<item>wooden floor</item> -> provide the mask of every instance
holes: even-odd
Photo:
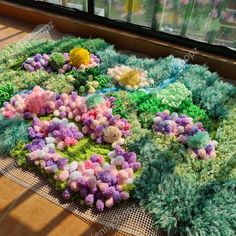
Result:
[[[4,47],[6,45],[10,43],[15,42],[18,40],[21,40],[29,34],[33,30],[34,26],[29,24],[23,24],[20,22],[6,18],[0,16],[0,49]]]
[[[63,236],[105,236],[122,235],[118,232],[108,232],[105,234],[96,234],[103,226],[97,224],[89,225],[64,209],[52,203],[44,198],[21,186],[1,175],[0,176],[0,236]],[[26,24],[9,19],[0,16],[0,49],[10,43],[18,41],[25,37],[34,29],[35,25]]]

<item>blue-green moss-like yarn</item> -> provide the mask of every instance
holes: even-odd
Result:
[[[97,52],[96,55],[98,55],[102,62],[100,66],[99,66],[101,70],[102,73],[105,74],[107,73],[107,69],[110,68],[114,67],[121,64],[125,64],[129,57],[126,55],[121,54],[115,51],[113,47],[111,46],[109,47],[102,51],[102,50]]]
[[[86,104],[89,110],[90,109],[91,109],[104,102],[105,101],[102,95],[94,94],[95,95],[88,96],[86,100]]]
[[[200,199],[198,188],[194,187],[187,181],[180,177],[177,177],[173,175],[168,175],[170,176],[163,177],[162,182],[155,187],[152,191],[147,194],[148,199],[145,207],[153,217],[154,221],[154,224],[158,227],[167,231],[168,235],[174,235],[184,233],[185,229],[181,227],[188,225],[192,218],[195,209]]]
[[[191,220],[187,226],[182,227],[182,235],[206,235],[213,236],[217,235],[228,236],[234,236],[236,231],[236,213],[235,209],[236,201],[236,180],[229,180],[224,182],[214,182],[210,184],[203,187],[200,193],[201,198],[197,207],[194,208],[194,214]]]
[[[1,132],[0,137],[1,142],[0,143],[0,156],[7,156],[9,155],[11,150],[16,146],[19,141],[27,142],[29,140],[28,137],[28,123],[24,120],[17,118],[10,119],[6,119],[2,117],[0,117],[0,128]]]
[[[194,135],[189,137],[188,142],[187,140],[188,147],[193,148],[205,148],[209,142],[210,140],[210,138],[209,133],[204,131],[205,132],[199,132]]]
[[[199,105],[207,111],[210,116],[217,118],[226,117],[229,110],[227,104],[235,98],[236,94],[236,88],[228,83],[221,81],[219,77],[216,73],[211,73],[206,67],[198,65],[190,65],[188,69],[181,73],[178,79],[178,81],[182,82],[192,93],[193,101],[198,105]]]
[[[158,85],[160,85],[164,80],[176,77],[184,68],[186,63],[185,61],[179,58],[174,58],[173,56],[169,56],[169,57],[164,58],[157,61],[156,65],[149,69],[148,75],[149,77],[154,79],[155,83],[153,84]]]

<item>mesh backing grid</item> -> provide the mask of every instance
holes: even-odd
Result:
[[[42,196],[55,204],[60,206],[86,221],[89,224],[98,223],[104,225],[101,230],[105,228],[121,231],[120,235],[125,235],[125,233],[137,236],[164,236],[163,232],[155,230],[152,219],[144,210],[139,207],[132,201],[107,210],[102,213],[98,213],[92,209],[75,202],[69,202],[64,200],[61,193],[54,188],[45,177],[36,172],[27,170],[22,168],[18,167],[14,159],[12,158],[6,158],[0,157],[0,174],[4,175],[10,179],[23,186]]]

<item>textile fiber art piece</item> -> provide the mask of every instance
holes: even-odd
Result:
[[[64,38],[58,41],[34,41],[12,44],[1,51],[0,60],[0,120],[1,138],[0,149],[2,173],[7,175],[7,162],[15,160],[20,167],[14,166],[13,171],[22,168],[30,172],[29,176],[34,172],[48,182],[47,189],[51,188],[63,198],[64,203],[71,202],[81,208],[81,214],[86,218],[85,210],[90,212],[89,220],[94,220],[93,214],[108,216],[118,213],[123,218],[135,221],[134,217],[123,217],[120,209],[129,209],[133,201],[140,206],[132,210],[131,214],[142,215],[149,225],[147,231],[140,231],[145,225],[142,221],[139,225],[134,224],[137,231],[125,228],[132,223],[123,222],[122,230],[137,235],[158,235],[149,224],[166,232],[170,235],[217,235],[230,236],[236,233],[236,112],[236,89],[233,85],[226,83],[215,73],[210,72],[207,67],[189,64],[184,60],[171,56],[156,60],[124,55],[117,52],[114,47],[99,39]]]

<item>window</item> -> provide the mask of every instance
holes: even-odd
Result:
[[[44,0],[44,2],[49,2],[54,4],[61,5],[71,8],[75,8],[82,11],[88,11],[88,4],[92,5],[94,8],[93,14],[121,22],[127,22],[133,24],[138,25],[150,30],[159,31],[192,39],[202,42],[206,42],[212,44],[225,46],[235,50],[236,48],[236,0]]]

